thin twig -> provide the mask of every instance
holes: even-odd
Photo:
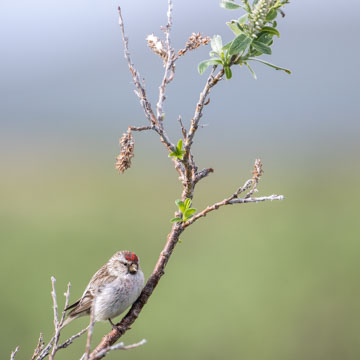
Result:
[[[120,7],[118,7],[119,19],[119,23],[121,30],[122,37],[124,45],[124,53],[127,60],[129,69],[132,75],[133,81],[135,86],[137,90],[136,93],[139,98],[142,107],[147,118],[153,126],[151,128],[158,133],[161,141],[167,149],[169,153],[174,152],[176,149],[175,145],[171,142],[163,127],[162,120],[160,121],[160,117],[162,119],[162,112],[159,116],[159,119],[156,118],[152,109],[151,104],[148,99],[146,93],[144,86],[141,84],[140,79],[138,72],[135,68],[131,60],[130,53],[128,47],[128,39],[126,35]],[[183,176],[183,171],[181,163],[176,159],[172,158],[175,168],[178,172],[181,179]],[[170,8],[168,10],[168,26],[170,22],[169,31],[171,26],[171,17],[172,12]],[[173,52],[170,45],[170,36],[168,39],[169,53]],[[168,67],[169,62],[168,58],[166,67],[165,74],[169,74],[167,70],[170,65]],[[162,106],[164,99],[160,101],[160,111],[162,111]],[[172,4],[170,0],[169,1],[169,5],[172,9]],[[171,79],[167,78],[167,82],[171,81]],[[165,90],[165,83],[164,88],[165,92]]]
[[[206,168],[198,172],[197,172],[193,178],[193,183],[195,184],[205,177],[209,175],[209,174],[214,172],[214,169],[212,168]]]
[[[78,338],[86,332],[88,331],[89,327],[89,326],[85,328],[81,330],[81,331],[67,339],[65,342],[58,346],[57,347],[58,350],[61,349],[68,347],[74,340]]]
[[[173,79],[174,75],[175,61],[174,50],[171,46],[171,39],[170,35],[172,23],[172,12],[173,6],[171,0],[168,0],[168,9],[167,14],[168,22],[165,28],[167,59],[164,73],[163,77],[162,82],[159,88],[159,96],[158,101],[156,106],[157,110],[157,118],[159,126],[162,127],[163,113],[163,104],[165,100],[165,95],[166,85]]]
[[[125,33],[124,23],[122,18],[121,9],[122,8],[118,7],[119,19],[119,24],[121,29],[122,37],[124,45],[124,53],[127,60],[130,72],[131,72],[134,84],[137,89],[137,94],[139,98],[142,107],[146,116],[152,125],[155,125],[154,129],[160,136],[162,143],[167,147],[169,152],[175,151],[175,146],[171,143],[168,137],[162,128],[161,123],[158,122],[155,116],[150,103],[147,97],[146,92],[144,86],[140,82],[140,77],[131,60],[130,53],[128,47],[128,39]]]
[[[122,37],[124,45],[124,53],[127,60],[129,69],[132,75],[133,80],[134,84],[137,89],[136,93],[139,98],[144,111],[145,115],[151,124],[155,125],[157,124],[157,120],[151,108],[151,106],[147,98],[146,92],[140,81],[140,77],[137,71],[132,63],[128,46],[128,39],[125,34],[124,24],[123,22],[120,5],[118,8],[119,18],[119,24],[121,29]]]
[[[141,127],[129,126],[129,129],[132,131],[137,131],[139,132],[149,130],[154,130],[155,126],[153,125],[149,126],[143,126]]]
[[[51,279],[52,285],[52,289],[51,294],[53,301],[53,310],[54,322],[55,334],[53,338],[54,339],[53,343],[53,347],[50,355],[49,356],[49,360],[53,360],[56,350],[56,342],[58,341],[59,335],[59,331],[58,310],[57,300],[55,286],[56,279],[52,276]]]
[[[139,342],[134,344],[128,345],[126,345],[122,342],[118,344],[111,346],[106,349],[104,349],[100,352],[98,353],[96,358],[93,359],[95,359],[100,358],[104,356],[109,352],[115,350],[127,350],[139,347],[145,344],[147,341],[148,340],[144,339]]]
[[[214,66],[211,71],[204,88],[200,95],[199,99],[197,103],[194,115],[191,121],[191,124],[184,150],[189,151],[193,142],[194,137],[197,130],[199,122],[202,116],[202,112],[211,89],[214,86],[221,80],[224,74],[224,70],[220,70],[216,76],[214,76],[216,70],[216,66]]]
[[[281,195],[277,195],[273,194],[273,195],[261,197],[251,198],[236,198],[231,200],[227,199],[222,200],[224,201],[218,202],[216,203],[211,206],[209,206],[201,212],[196,215],[182,225],[186,228],[191,225],[196,221],[201,218],[206,216],[209,212],[216,210],[225,205],[241,204],[248,203],[253,203],[266,201],[271,200],[269,201],[276,200],[283,200],[285,196]]]
[[[56,293],[55,286],[56,279],[52,276],[51,279],[52,285],[52,289],[51,294],[53,301],[53,308],[54,324],[55,330],[57,329],[59,324],[58,319],[58,309]]]
[[[91,343],[94,327],[95,322],[94,320],[94,316],[93,307],[92,307],[90,315],[90,322],[88,328],[88,332],[86,345],[85,354],[85,359],[88,360],[90,355],[91,349]]]
[[[64,309],[62,313],[61,319],[59,325],[60,329],[61,328],[64,322],[66,314],[66,310],[64,310],[68,307],[69,303],[70,293],[71,283],[69,282],[67,286],[67,290],[64,294],[65,298],[65,302]]]
[[[36,358],[42,350],[44,346],[43,335],[41,332],[40,334],[36,348],[35,347],[34,352],[31,358],[31,360],[35,360]]]
[[[65,310],[69,303],[70,291],[71,284],[68,282],[67,290],[64,294],[65,298],[65,304],[64,309],[61,316],[60,323],[58,317],[58,309],[56,293],[55,286],[56,279],[51,276],[52,288],[51,294],[53,302],[54,322],[55,332],[54,336],[50,339],[49,343],[44,347],[44,344],[41,333],[40,336],[39,343],[37,347],[31,360],[41,360],[49,355],[49,359],[53,359],[56,353],[59,349],[64,348],[70,345],[75,338],[81,335],[75,336],[69,339],[63,344],[59,346],[57,345],[60,337],[60,332],[65,319],[66,314]],[[40,348],[39,345],[42,341]]]
[[[254,165],[253,175],[252,179],[247,180],[244,185],[240,187],[229,197],[206,208],[202,211],[194,216],[183,224],[184,228],[189,226],[199,219],[206,216],[210,212],[218,209],[223,206],[228,205],[250,203],[262,202],[263,201],[282,200],[285,198],[281,195],[273,195],[261,197],[252,198],[251,195],[257,191],[257,186],[261,176],[263,173],[261,160],[256,158]],[[249,189],[251,189],[244,198],[238,198],[239,195]]]
[[[57,347],[59,340],[60,336],[60,332],[65,319],[66,313],[65,309],[66,309],[69,304],[70,291],[71,283],[69,282],[67,286],[67,290],[64,294],[65,298],[65,302],[64,309],[63,309],[60,321],[61,322],[55,321],[55,309],[54,311],[54,315],[55,333],[54,337],[53,348],[49,358],[51,360],[53,359],[56,353],[59,348]],[[55,282],[56,281],[54,277],[52,277],[52,282],[53,290],[52,292],[54,305],[56,301]],[[57,319],[57,304],[56,306],[56,321]]]
[[[184,138],[185,140],[187,136],[187,132],[182,122],[182,119],[180,115],[179,114],[178,121],[179,123],[181,128],[182,134]]]
[[[204,88],[200,95],[199,99],[197,103],[195,111],[194,116],[191,121],[191,125],[186,137],[184,149],[185,151],[183,164],[185,169],[185,178],[183,183],[184,189],[182,195],[182,200],[188,198],[193,199],[193,194],[194,188],[196,184],[200,179],[194,183],[193,179],[195,172],[193,160],[191,153],[191,149],[194,137],[197,130],[199,126],[199,122],[202,116],[203,109],[206,103],[209,94],[212,87],[216,85],[222,78],[224,74],[224,70],[219,71],[215,77],[216,66],[214,66],[207,80]]]
[[[35,359],[37,360],[41,360],[48,356],[51,349],[54,341],[55,341],[55,336],[53,336],[45,347],[41,352],[40,355]]]
[[[11,351],[11,355],[10,360],[15,360],[15,356],[19,349],[19,347],[18,345],[12,353]]]

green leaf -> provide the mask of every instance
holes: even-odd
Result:
[[[238,23],[241,25],[245,24],[247,22],[248,18],[248,14],[246,14],[242,15],[238,20]]]
[[[291,74],[291,72],[290,70],[273,64],[268,62],[261,59],[253,58],[248,58],[248,60],[256,61],[266,65],[273,68],[277,70],[285,71],[286,73]]]
[[[180,222],[182,221],[182,219],[177,217],[173,218],[170,220],[171,223]]]
[[[177,207],[179,207],[181,203],[182,205],[183,203],[180,199],[176,199],[178,200],[175,200],[175,203]]]
[[[271,55],[272,52],[270,47],[262,43],[255,40],[252,42],[252,46],[258,51],[264,54]]]
[[[214,35],[214,36],[211,40],[211,47],[214,52],[220,55],[222,50],[223,45],[222,44],[222,39],[220,35]]]
[[[190,208],[191,204],[191,199],[189,198],[187,198],[184,203],[186,209]]]
[[[226,79],[231,79],[232,77],[232,72],[229,66],[224,66],[225,76],[226,74]]]
[[[262,28],[261,32],[264,32],[269,33],[273,35],[277,35],[275,36],[280,37],[280,34],[278,30],[273,27],[266,26]]]
[[[271,9],[267,15],[266,17],[266,21],[270,21],[274,20],[277,16],[277,12],[276,9]]]
[[[246,61],[245,64],[246,65],[253,76],[256,81],[257,79],[257,77],[255,72],[254,71]]]
[[[185,152],[183,149],[182,151],[183,141],[181,138],[178,142],[176,148],[175,146],[175,151],[172,152],[167,156],[171,157],[175,157],[180,160],[183,160],[183,156],[185,153]]]
[[[198,67],[198,71],[201,76],[207,68],[212,65],[222,64],[221,60],[215,59],[208,59],[210,60],[206,60],[199,63]]]
[[[230,55],[234,55],[238,54],[242,51],[245,51],[252,42],[254,40],[245,34],[241,34],[235,38],[232,43],[230,47],[229,52]]]
[[[192,208],[191,209],[187,209],[184,214],[184,218],[187,219],[191,217],[196,211],[196,209]]]
[[[180,152],[182,149],[183,144],[183,140],[181,139],[178,141],[177,148]]]
[[[175,203],[181,212],[182,212],[183,214],[186,209],[184,203],[179,199],[178,198],[175,202]]]
[[[210,65],[208,60],[207,60],[200,62],[198,65],[198,71],[200,75],[204,73],[204,72]]]
[[[230,22],[226,22],[226,24],[235,35],[237,36],[243,33],[243,32],[239,27],[237,22],[233,20]],[[223,48],[224,50],[224,47]]]
[[[241,6],[231,1],[230,1],[225,0],[221,1],[219,5],[220,5],[220,7],[231,10],[237,9],[241,7]]]
[[[256,38],[256,42],[260,42],[264,44],[269,46],[272,43],[272,39],[273,35],[269,33],[265,32],[260,32],[257,39]]]
[[[232,44],[232,41],[223,46],[223,50],[225,51],[229,49]]]

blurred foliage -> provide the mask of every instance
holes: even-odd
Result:
[[[260,184],[260,194],[283,193],[287,199],[282,202],[230,206],[208,215],[185,232],[169,264],[165,275],[132,330],[125,335],[124,340],[128,344],[145,338],[149,341],[145,346],[125,353],[111,353],[108,358],[140,359],[144,357],[162,359],[218,359],[225,356],[231,359],[275,360],[332,359],[354,359],[359,357],[360,308],[360,290],[358,286],[359,260],[358,194],[351,187],[360,177],[360,173],[352,173],[352,178],[342,176],[348,170],[340,165],[328,170],[297,167],[269,169],[265,163],[265,174]],[[1,357],[7,359],[11,350],[17,345],[21,347],[18,359],[29,358],[41,330],[47,340],[52,333],[52,313],[50,293],[50,276],[55,275],[60,305],[68,281],[72,282],[71,301],[78,298],[92,275],[118,249],[134,250],[139,256],[146,276],[150,274],[170,228],[169,219],[174,211],[173,199],[178,197],[180,192],[175,171],[161,162],[150,173],[146,151],[140,145],[133,167],[121,176],[98,160],[85,161],[80,165],[59,155],[56,160],[43,158],[23,166],[5,165],[0,181],[1,283],[3,291],[0,301],[2,312],[1,340]],[[200,184],[193,204],[198,210],[232,193],[250,175],[240,167],[232,171],[228,165],[229,172],[212,174]],[[79,358],[84,346],[83,337],[70,350],[59,352],[57,359]],[[64,330],[63,339],[86,325],[88,319],[80,319]],[[110,329],[108,323],[98,323],[95,328],[96,341]]]

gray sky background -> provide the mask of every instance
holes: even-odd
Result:
[[[117,151],[117,139],[129,124],[138,125],[145,124],[142,111],[134,94],[130,76],[124,59],[116,8],[119,3],[115,1],[39,1],[1,0],[0,7],[1,66],[0,98],[1,146],[6,156],[24,149],[34,154],[52,144],[53,149],[84,144],[95,151]],[[359,78],[358,61],[359,49],[357,42],[359,4],[355,1],[344,2],[340,6],[325,0],[294,0],[287,6],[285,19],[279,19],[280,39],[275,39],[273,55],[267,59],[276,64],[290,68],[294,73],[290,76],[261,65],[253,65],[259,78],[256,82],[244,67],[236,70],[231,81],[225,81],[213,91],[210,102],[202,122],[208,125],[199,136],[208,145],[217,134],[223,135],[224,147],[237,148],[240,141],[253,157],[255,151],[285,153],[289,156],[313,153],[316,149],[318,156],[329,157],[329,153],[344,156],[358,153],[359,118],[358,91]],[[166,0],[137,1],[120,1],[134,63],[146,81],[149,95],[154,101],[162,70],[161,61],[147,49],[144,38],[150,33],[161,34],[159,27],[166,22]],[[242,11],[229,11],[219,8],[218,1],[201,0],[193,1],[180,1],[174,0],[173,45],[181,49],[190,33],[200,31],[208,35],[221,34],[225,40],[231,39],[231,34],[224,21],[239,17]],[[208,57],[209,46],[194,52],[177,63],[177,79],[169,86],[165,111],[171,134],[178,134],[176,118],[181,113],[185,123],[191,118],[195,103],[207,77],[198,75],[196,67],[198,62]],[[231,127],[224,131],[224,124]]]

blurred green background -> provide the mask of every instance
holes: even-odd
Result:
[[[209,125],[198,131],[195,154],[199,167],[212,166],[216,172],[198,184],[194,205],[199,210],[229,195],[250,176],[254,160],[259,155],[263,160],[265,172],[259,187],[260,195],[285,194],[286,200],[278,202],[229,206],[207,216],[185,232],[158,287],[131,330],[122,339],[127,343],[148,339],[146,346],[124,353],[111,353],[108,358],[209,359],[223,358],[255,360],[358,359],[360,355],[359,222],[359,130],[357,49],[350,34],[356,34],[358,3],[350,1],[345,6],[347,20],[338,20],[338,11],[323,0],[314,3],[306,0],[289,4],[286,18],[280,21],[281,38],[276,40],[272,61],[294,70],[291,76],[257,66],[258,80],[254,81],[244,69],[239,69],[231,82],[223,82],[213,91],[202,122]],[[1,253],[1,358],[8,358],[11,350],[20,345],[17,359],[29,359],[41,331],[48,340],[53,332],[49,276],[55,276],[60,306],[68,280],[72,282],[71,301],[79,298],[92,275],[116,250],[127,249],[138,253],[146,277],[151,273],[170,229],[170,223],[181,188],[171,163],[155,135],[136,134],[136,145],[132,168],[120,176],[114,171],[114,159],[118,152],[118,139],[128,126],[145,124],[122,53],[115,1],[104,3],[37,1],[30,4],[15,0],[0,3],[0,33],[4,34],[0,92],[1,137],[0,218]],[[146,49],[144,38],[165,23],[166,1],[158,0],[140,6],[125,0],[122,5],[134,60],[146,80],[153,101],[160,80],[161,62]],[[166,106],[166,122],[174,142],[181,136],[176,120],[178,113],[188,123],[205,78],[197,75],[195,63],[207,57],[208,49],[201,49],[177,64],[177,80],[170,86]],[[174,46],[181,48],[192,31],[231,37],[223,22],[241,14],[220,10],[216,1],[201,0],[196,3],[174,1]],[[74,346],[57,354],[58,359],[80,358],[86,340],[82,337]],[[63,339],[86,325],[88,319],[81,319],[64,329]],[[108,324],[98,323],[95,328],[96,341],[110,329]],[[341,63],[346,52],[346,69]]]

